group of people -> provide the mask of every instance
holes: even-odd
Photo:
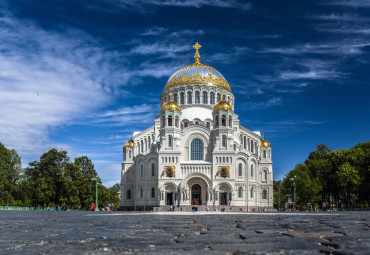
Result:
[[[111,204],[111,203],[106,207],[101,207],[100,206],[99,211],[114,211],[114,204]],[[95,211],[96,207],[97,206],[93,203],[90,208],[90,211]]]

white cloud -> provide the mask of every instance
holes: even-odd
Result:
[[[106,55],[91,38],[79,31],[65,31],[58,33],[42,30],[30,22],[18,20],[5,10],[0,10],[2,16],[0,20],[0,109],[0,123],[1,127],[0,139],[7,147],[14,148],[23,156],[39,156],[52,146],[67,148],[67,145],[60,145],[50,140],[50,135],[56,128],[67,125],[89,112],[100,107],[109,101],[110,95],[107,91],[113,90],[108,86],[100,85],[109,78],[105,75],[111,68],[106,60]],[[114,84],[114,80],[110,84]]]

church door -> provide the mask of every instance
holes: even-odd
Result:
[[[201,195],[201,186],[197,184],[196,184],[194,185],[193,185],[191,189],[192,197],[191,204],[194,205],[200,205],[202,204]]]
[[[167,205],[173,205],[173,193],[172,192],[170,193],[166,193],[166,197]]]
[[[222,192],[221,194],[220,192],[220,205],[227,205],[227,193],[226,192]]]

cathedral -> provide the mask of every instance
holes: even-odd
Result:
[[[167,82],[160,97],[161,111],[157,114],[153,125],[142,131],[134,133],[133,137],[124,144],[121,177],[121,210],[166,210],[171,205],[180,210],[186,210],[194,206],[200,207],[205,206],[212,210],[218,210],[223,207],[232,210],[254,211],[264,209],[271,210],[273,206],[273,176],[270,143],[262,137],[260,131],[252,131],[240,125],[239,116],[234,112],[235,98],[229,84],[223,75],[213,67],[201,63],[199,51],[201,46],[197,43],[193,46],[195,50],[195,63],[181,68],[172,75]]]

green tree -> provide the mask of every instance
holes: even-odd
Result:
[[[13,149],[8,149],[0,142],[0,205],[5,205],[14,204],[15,202],[17,187],[17,183],[20,178],[21,168],[21,159],[17,152]]]

